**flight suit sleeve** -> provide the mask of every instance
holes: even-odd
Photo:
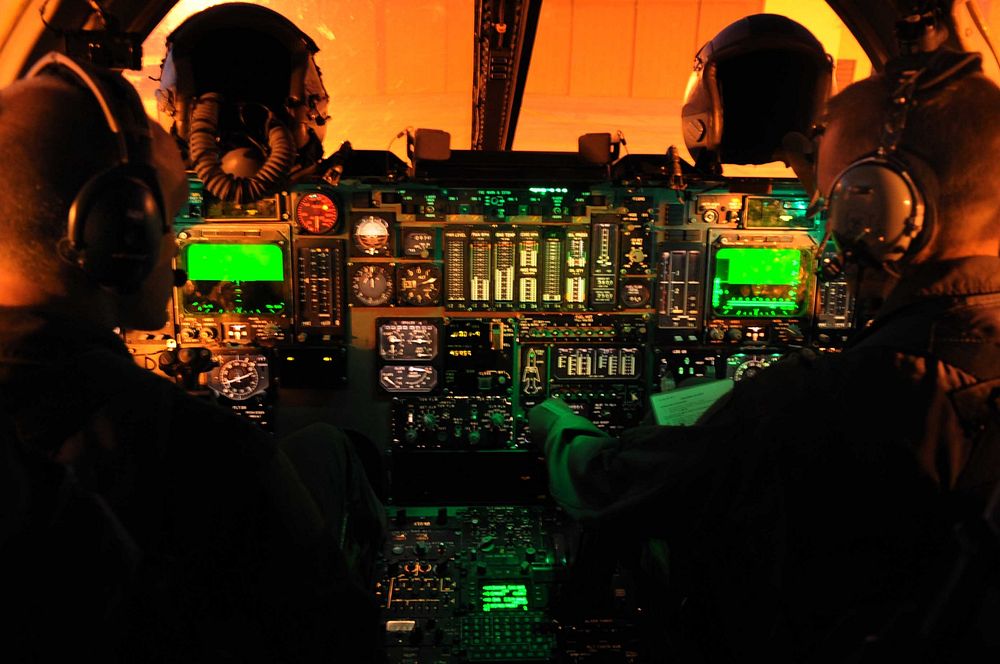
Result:
[[[578,518],[590,516],[600,499],[595,493],[595,487],[590,486],[591,478],[588,467],[592,460],[600,455],[603,450],[610,449],[618,444],[617,440],[602,431],[588,420],[576,414],[562,400],[551,398],[532,408],[529,414],[529,425],[533,439],[542,447],[549,471],[550,493],[569,513]]]
[[[576,414],[561,400],[549,399],[534,407],[529,414],[529,425],[534,440],[542,447],[548,468],[550,493],[565,510],[580,521],[614,521],[621,524],[634,522],[650,534],[662,534],[698,518],[704,508],[715,479],[723,470],[734,444],[724,407],[710,422],[684,427],[642,426],[626,430],[617,437],[610,436],[585,418]],[[656,519],[652,521],[647,518],[650,509],[656,509]]]

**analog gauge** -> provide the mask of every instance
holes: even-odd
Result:
[[[352,265],[351,286],[351,292],[355,303],[366,306],[385,306],[392,300],[394,289],[393,280],[388,266],[377,264]]]
[[[398,298],[401,304],[420,306],[431,306],[439,303],[441,290],[441,269],[435,264],[413,264],[399,267],[397,271],[397,283],[399,294]]]
[[[780,354],[762,355],[748,355],[740,353],[732,356],[727,360],[727,375],[737,382],[741,380],[751,378],[756,375],[761,371],[780,359]]]
[[[295,215],[297,223],[304,231],[314,234],[328,233],[336,227],[339,217],[338,207],[330,197],[321,193],[310,193],[301,197],[296,204]]]
[[[430,366],[413,366],[391,365],[381,367],[379,371],[379,382],[382,388],[388,392],[395,393],[424,393],[431,392],[437,385],[437,373],[435,368]]]
[[[380,355],[384,360],[403,361],[421,360],[426,361],[433,360],[438,354],[438,328],[435,324],[410,321],[401,321],[390,323],[382,323],[378,329],[378,342]]]
[[[760,358],[750,358],[739,365],[736,369],[733,378],[734,381],[738,381],[755,376],[763,369],[767,367],[769,363]]]
[[[245,400],[264,391],[268,385],[268,374],[267,361],[264,356],[255,356],[240,355],[232,356],[228,359],[222,358],[219,366],[210,373],[208,379],[208,386],[222,396],[235,401]]]
[[[355,247],[364,255],[373,256],[388,255],[388,249],[390,233],[388,221],[381,217],[369,215],[360,218],[356,224],[354,232]]]
[[[633,246],[627,255],[628,261],[633,264],[641,264],[646,261],[647,257],[641,245],[639,246]]]
[[[429,258],[434,246],[434,236],[433,232],[425,230],[406,230],[403,236],[403,255],[410,257]]]
[[[628,281],[623,283],[622,288],[622,302],[626,307],[631,308],[644,307],[648,305],[651,297],[651,290],[649,284],[644,281]]]

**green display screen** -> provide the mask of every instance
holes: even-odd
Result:
[[[272,243],[251,244],[241,243],[193,243],[185,247],[181,257],[182,266],[187,271],[189,280],[182,290],[182,305],[185,312],[192,314],[211,314],[274,315],[284,313],[287,307],[286,301],[285,258],[282,247]]]
[[[517,610],[528,611],[527,587],[523,584],[495,584],[482,586],[481,591],[482,608],[483,612],[503,610]]]
[[[281,247],[274,244],[217,244],[200,243],[187,246],[186,267],[189,277],[193,281],[284,281],[284,262]]]
[[[783,249],[759,247],[729,247],[720,249],[715,253],[714,270],[712,284],[712,309],[715,316],[758,318],[803,316],[807,305],[808,265],[809,252],[801,249]]]
[[[813,221],[807,215],[809,204],[808,199],[748,198],[746,210],[745,228],[813,228]]]

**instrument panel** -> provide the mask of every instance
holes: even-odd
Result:
[[[683,191],[648,183],[495,183],[401,182],[372,178],[300,185],[267,199],[242,205],[212,201],[193,176],[190,201],[175,222],[181,267],[190,279],[173,293],[169,323],[159,332],[126,335],[135,356],[196,392],[279,434],[318,420],[354,430],[373,440],[389,460],[391,535],[380,562],[374,592],[381,605],[387,662],[660,662],[654,651],[658,629],[611,567],[612,582],[598,586],[573,575],[575,528],[545,500],[547,477],[527,430],[527,412],[547,397],[557,397],[611,435],[644,422],[652,393],[676,389],[690,380],[748,380],[800,345],[836,351],[854,321],[847,283],[815,279],[823,231],[806,214],[808,200],[792,181],[689,182]]]
[[[650,185],[539,182],[538,186],[428,182],[389,183],[373,178],[301,185],[264,200],[242,205],[212,201],[194,177],[188,206],[176,220],[180,267],[188,271],[189,281],[174,292],[170,323],[161,333],[128,339],[145,356],[154,346],[207,348],[216,358],[215,367],[200,378],[197,387],[227,403],[262,397],[280,407],[283,391],[329,388],[328,406],[311,406],[334,422],[345,412],[382,448],[524,450],[526,412],[542,399],[557,395],[613,432],[640,422],[650,393],[675,388],[691,378],[748,378],[792,347],[812,345],[834,350],[852,323],[852,304],[844,281],[818,283],[815,274],[823,232],[806,213],[809,203],[793,181],[690,182],[684,191]],[[446,435],[426,422],[443,417],[456,420]],[[256,380],[243,362],[266,368]],[[492,420],[487,436],[481,413]],[[228,358],[235,351],[254,361]]]

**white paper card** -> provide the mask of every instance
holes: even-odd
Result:
[[[694,424],[703,413],[718,400],[733,389],[734,383],[731,378],[717,380],[710,380],[680,387],[668,391],[652,394],[650,400],[656,423],[665,426],[685,426]]]

